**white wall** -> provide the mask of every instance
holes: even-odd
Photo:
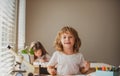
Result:
[[[120,3],[120,1],[115,0],[103,1],[105,0],[99,1],[91,0],[93,1],[81,0],[27,0],[26,15],[26,25],[27,23],[26,30],[26,44],[29,45],[31,41],[38,40],[42,43],[51,55],[55,50],[53,47],[53,42],[55,38],[58,31],[65,25],[69,25],[73,27],[77,30],[82,41],[82,46],[80,50],[84,55],[85,58],[90,61],[94,61],[103,62],[116,65],[120,64],[120,59],[119,61],[120,56],[119,53],[120,49],[119,45],[120,47],[120,26],[119,22],[120,16],[119,17],[120,11],[120,7],[118,7]]]

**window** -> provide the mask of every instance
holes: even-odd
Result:
[[[0,74],[2,74],[2,76],[11,76],[9,75],[14,68],[15,67],[13,67],[15,63],[14,64],[15,60],[15,57],[8,51],[7,46],[10,45],[15,49],[16,49],[16,52],[19,48],[20,49],[24,48],[25,38],[25,0],[0,0]]]
[[[18,26],[18,49],[20,50],[24,48],[25,44],[25,9],[26,11],[25,7],[26,3],[25,0],[20,0],[19,5],[19,13]]]

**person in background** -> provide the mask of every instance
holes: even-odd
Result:
[[[48,72],[52,75],[76,75],[82,73],[86,73],[89,69],[90,67],[90,63],[86,61],[85,60],[81,52],[79,52],[79,49],[81,45],[81,41],[76,30],[73,28],[69,26],[66,26],[62,28],[58,33],[55,40],[55,47],[57,51],[54,52],[53,55],[48,63],[47,68]],[[56,72],[55,67],[57,64],[57,70]]]
[[[48,62],[50,59],[50,57],[48,53],[41,43],[39,41],[35,41],[31,43],[30,48],[33,50],[34,54],[34,58],[33,62]]]

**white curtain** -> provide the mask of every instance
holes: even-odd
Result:
[[[7,48],[8,44],[9,45],[13,46],[11,47],[15,49],[17,48],[24,48],[25,38],[25,0],[0,0],[0,76],[14,76],[11,73],[14,68],[15,61],[15,57],[11,54]],[[17,51],[19,49],[15,50]],[[19,7],[18,5],[19,3]]]

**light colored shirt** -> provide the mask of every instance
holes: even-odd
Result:
[[[46,60],[47,63],[50,59],[50,57],[47,53],[46,55],[41,56],[43,57],[39,57],[34,61],[39,62],[40,62],[40,59]]]
[[[57,51],[55,52],[54,53],[52,57],[47,66],[56,66],[57,64],[57,75],[71,75],[80,74],[80,67],[84,67],[85,65],[84,64],[84,60],[85,62],[83,55],[80,53],[76,53],[71,55],[67,55],[61,52]]]

